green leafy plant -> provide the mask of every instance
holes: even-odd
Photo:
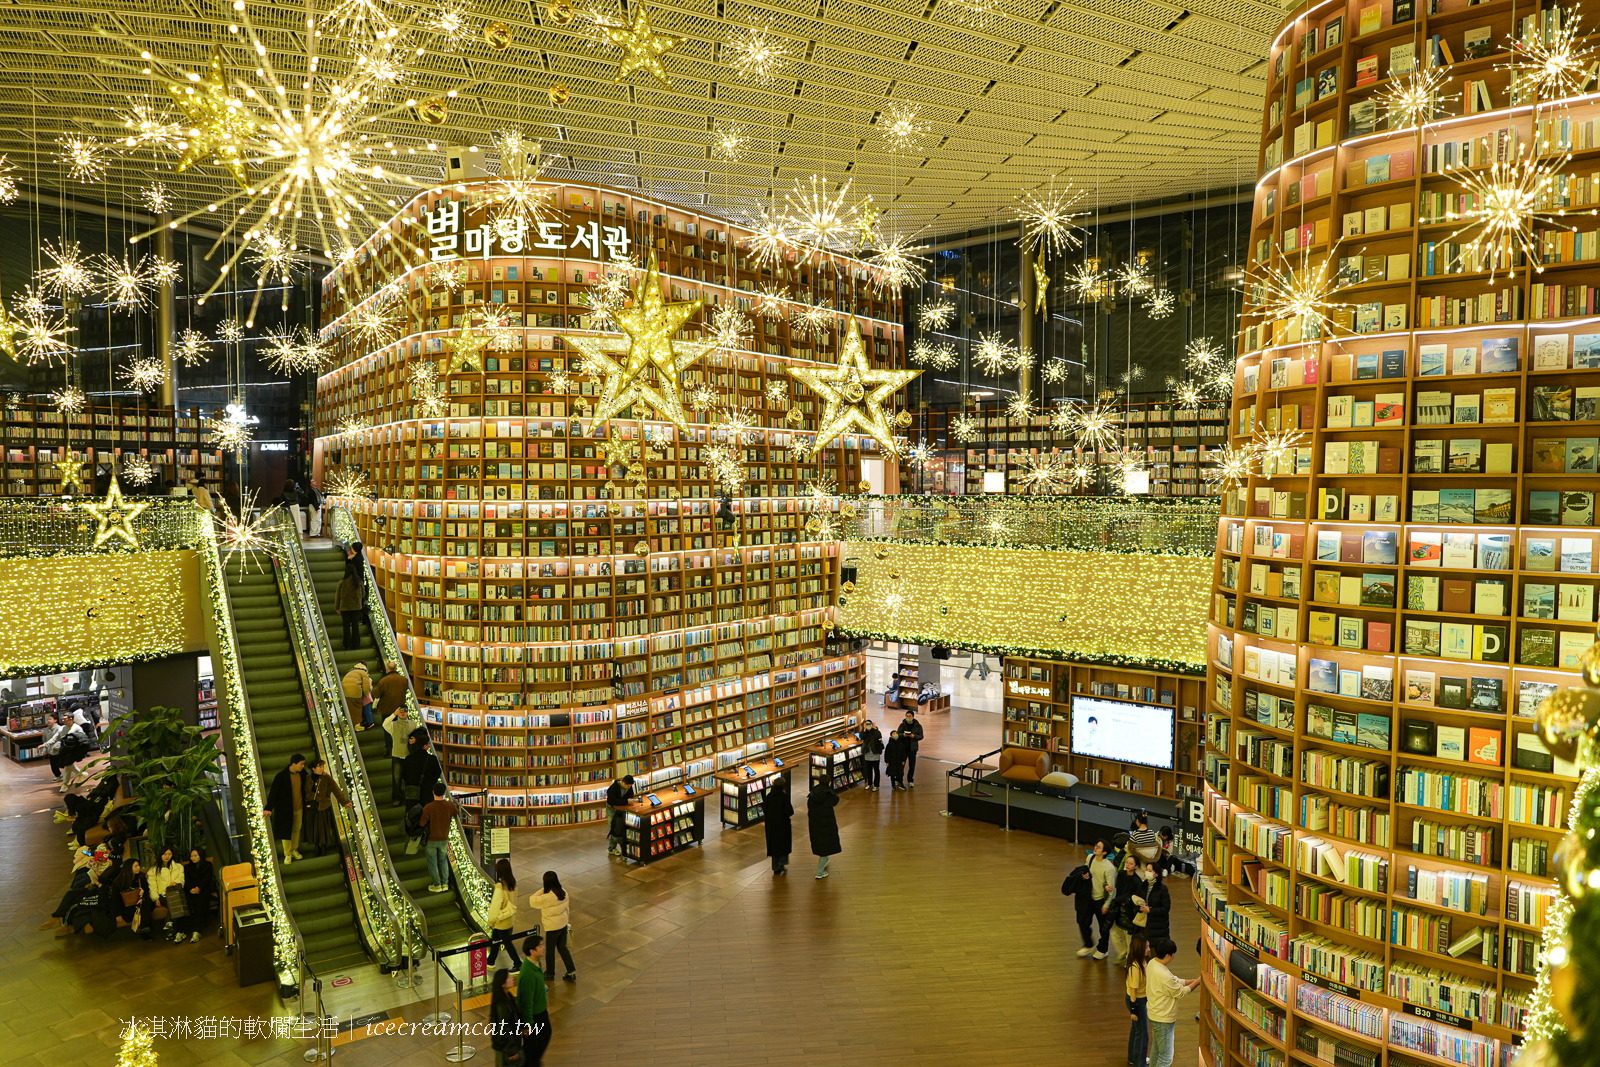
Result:
[[[147,711],[132,710],[109,723],[103,741],[111,751],[95,762],[130,778],[137,797],[136,814],[146,829],[150,848],[157,853],[168,844],[184,855],[196,838],[195,821],[202,805],[211,798],[220,753],[214,741],[198,727],[184,723],[182,709],[154,705]]]

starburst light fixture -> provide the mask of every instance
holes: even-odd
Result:
[[[125,454],[122,458],[122,478],[131,485],[142,486],[150,484],[154,479],[157,473],[154,464],[147,458],[141,455]]]
[[[896,102],[883,111],[878,118],[879,135],[885,147],[894,152],[904,152],[914,147],[926,137],[931,127],[919,119],[919,108],[907,102]]]
[[[1204,473],[1207,480],[1217,487],[1219,492],[1225,492],[1242,488],[1252,475],[1256,457],[1254,450],[1248,447],[1240,449],[1224,446],[1215,464],[1204,468]]]
[[[1049,415],[1052,432],[1064,435],[1072,432],[1076,426],[1077,416],[1076,408],[1069,403],[1058,403]]]
[[[954,319],[955,308],[952,302],[945,300],[922,304],[917,315],[919,324],[923,329],[940,330],[947,328]]]
[[[1097,267],[1086,262],[1075,265],[1068,275],[1066,281],[1067,288],[1083,301],[1099,299],[1106,284],[1106,278]]]
[[[1297,450],[1306,442],[1305,434],[1297,428],[1273,431],[1264,431],[1258,428],[1253,435],[1249,447],[1258,462],[1261,476],[1268,479],[1281,475],[1294,475],[1296,471]]]
[[[370,420],[361,415],[349,415],[339,419],[335,424],[333,436],[342,438],[352,436],[371,429]]]
[[[780,319],[786,318],[793,303],[786,291],[771,283],[763,283],[752,297],[753,304],[752,310],[758,317]]]
[[[1174,397],[1178,405],[1183,408],[1192,408],[1197,406],[1201,399],[1201,388],[1196,382],[1178,382],[1173,388]]]
[[[1066,477],[1069,455],[1060,453],[1046,453],[1026,456],[1021,474],[1023,483],[1030,492],[1046,495],[1065,487],[1067,481]]]
[[[28,296],[34,300],[23,299],[21,317],[8,323],[14,334],[14,347],[28,365],[51,364],[58,360],[64,362],[75,349],[65,338],[76,330],[61,313],[61,308],[39,302],[36,294],[29,291]]]
[[[999,334],[981,334],[979,341],[973,349],[972,358],[986,374],[995,375],[1002,373],[1012,365],[1017,356],[1018,351],[1017,346]]]
[[[708,410],[718,406],[720,397],[716,389],[708,384],[699,384],[689,389],[686,395],[692,407],[698,410]]]
[[[727,351],[736,351],[742,348],[745,340],[752,332],[752,327],[745,315],[732,305],[720,305],[714,310],[712,328],[712,340],[716,348]]]
[[[1041,376],[1043,381],[1050,384],[1058,384],[1066,381],[1070,373],[1068,365],[1064,360],[1052,359],[1045,362],[1041,370]]]
[[[330,497],[352,499],[370,499],[375,494],[363,471],[347,468],[342,468],[327,476],[325,480],[325,492]]]
[[[1581,29],[1581,8],[1574,6],[1569,12],[1557,9],[1556,18],[1560,24],[1543,32],[1537,26],[1528,34],[1508,35],[1511,61],[1497,68],[1511,70],[1515,88],[1532,87],[1536,99],[1550,100],[1583,94],[1588,83],[1588,69],[1600,53],[1595,47],[1578,43],[1586,36]],[[1514,103],[1522,104],[1534,102],[1521,97],[1520,90]]]
[[[300,326],[289,333],[275,338],[267,346],[266,361],[277,372],[289,375],[301,374],[319,369],[327,356],[327,351],[320,340]]]
[[[797,247],[797,241],[789,230],[785,219],[768,205],[750,226],[751,232],[741,241],[752,256],[755,269],[775,268],[781,265],[788,254]]]
[[[145,392],[151,392],[159,388],[166,380],[166,371],[162,361],[152,356],[135,358],[119,375],[127,385]]]
[[[1136,260],[1129,260],[1118,267],[1114,274],[1114,279],[1129,296],[1136,296],[1150,292],[1155,286],[1147,265]]]
[[[95,137],[87,136],[68,135],[61,138],[59,144],[61,161],[72,178],[85,183],[95,183],[104,176],[108,167],[108,148]]]
[[[789,402],[788,382],[778,378],[768,380],[764,390],[764,395],[771,405],[783,405]]]
[[[964,443],[973,441],[978,435],[978,426],[974,417],[964,412],[957,415],[950,423],[950,432],[958,440]]]
[[[1556,220],[1568,212],[1557,204],[1558,174],[1571,158],[1570,151],[1554,156],[1540,157],[1525,144],[1519,144],[1514,157],[1495,161],[1486,168],[1459,171],[1455,176],[1465,201],[1476,206],[1459,214],[1462,224],[1447,240],[1461,243],[1459,258],[1451,267],[1468,272],[1487,271],[1491,284],[1498,274],[1510,274],[1518,252],[1531,264],[1536,274],[1544,271],[1540,234],[1534,228],[1536,223],[1557,225],[1570,230],[1574,227]]]
[[[75,386],[69,385],[49,394],[50,399],[57,411],[66,414],[75,414],[83,411],[87,403],[87,398],[83,390]]]
[[[1119,378],[1119,384],[1126,390],[1145,377],[1145,368],[1139,364],[1132,364],[1127,367]]]
[[[1006,408],[1008,416],[1012,419],[1021,422],[1029,419],[1035,414],[1034,397],[1028,389],[1020,389],[1007,401]]]
[[[835,318],[832,310],[822,305],[808,305],[802,307],[796,306],[791,320],[792,326],[800,335],[818,339],[825,337],[832,329],[835,323]]]
[[[1021,222],[1025,248],[1047,254],[1058,254],[1083,246],[1076,221],[1087,213],[1072,210],[1084,197],[1084,191],[1074,189],[1070,182],[1058,189],[1052,183],[1049,189],[1024,194],[1015,212]]]
[[[15,201],[20,194],[20,189],[16,180],[15,168],[4,154],[0,154],[0,204],[7,204]]]
[[[935,451],[934,447],[925,441],[920,441],[915,444],[907,443],[900,447],[899,454],[906,463],[914,468],[923,469],[935,458]]]
[[[941,370],[953,368],[959,360],[954,346],[948,343],[934,343],[924,339],[920,339],[912,345],[908,357],[909,361],[916,365]]]
[[[241,408],[239,418],[227,416],[206,420],[206,428],[209,432],[211,441],[217,448],[230,451],[237,451],[247,448],[253,439],[253,429],[243,417]]]
[[[1394,130],[1416,127],[1431,121],[1442,112],[1448,102],[1460,99],[1459,94],[1448,94],[1444,91],[1451,81],[1445,66],[1423,68],[1418,65],[1402,79],[1394,80],[1375,96],[1378,113],[1382,115],[1387,129]]]
[[[1172,314],[1176,306],[1176,299],[1173,293],[1168,289],[1155,289],[1147,294],[1143,302],[1144,309],[1148,317],[1154,320],[1163,319]]]
[[[218,325],[217,332],[217,340],[224,343],[232,344],[240,342],[245,336],[245,330],[242,324],[235,319],[223,319]]]
[[[423,275],[425,283],[431,288],[442,288],[448,292],[455,292],[464,285],[468,277],[468,265],[460,260],[430,263],[424,268]]]
[[[755,84],[764,84],[772,81],[790,60],[791,56],[785,42],[773,36],[769,27],[742,27],[733,30],[723,48],[727,60],[740,77]]]
[[[57,243],[43,245],[42,252],[52,262],[50,266],[39,269],[35,276],[44,295],[72,296],[86,294],[95,287],[95,280],[90,258],[82,254],[77,243],[63,240]]]
[[[266,564],[262,557],[272,557],[277,542],[264,534],[267,527],[275,522],[281,507],[276,504],[257,510],[259,490],[246,490],[237,512],[218,494],[219,511],[213,517],[221,548],[226,551],[243,553],[246,566],[254,564],[264,569]]]
[[[171,192],[164,183],[157,181],[143,188],[140,193],[140,203],[149,211],[154,214],[164,214],[172,209],[174,202]]]
[[[1337,257],[1331,252],[1314,262],[1304,255],[1300,256],[1298,264],[1286,258],[1281,259],[1277,268],[1264,264],[1260,266],[1252,282],[1256,314],[1268,320],[1288,319],[1300,322],[1303,338],[1331,336],[1337,325],[1332,313],[1347,306],[1333,299],[1340,288],[1335,266]]]
[[[172,346],[173,357],[186,367],[198,366],[210,357],[210,341],[203,333],[192,328],[186,328],[179,333]]]
[[[98,275],[109,304],[118,310],[131,311],[147,306],[155,284],[147,268],[147,260],[135,264],[125,255],[120,261],[107,254],[102,254],[94,259],[94,273]]]
[[[1098,452],[1107,450],[1115,443],[1117,436],[1116,411],[1098,400],[1092,406],[1079,412],[1076,418],[1074,427],[1078,444],[1085,449]]]
[[[922,250],[921,246],[915,246],[910,238],[895,233],[880,241],[876,250],[866,258],[875,287],[880,291],[893,291],[902,289],[919,281],[922,273],[926,268],[926,260],[916,254]]]
[[[837,241],[852,228],[854,221],[854,208],[846,205],[846,201],[852,182],[845,181],[834,195],[828,192],[828,180],[813,173],[806,182],[795,178],[793,190],[785,197],[785,221],[789,229],[801,238],[812,242],[821,247],[828,247]]]
[[[713,157],[719,160],[730,162],[738,162],[742,157],[746,146],[745,129],[737,124],[718,123],[713,132],[711,147]]]

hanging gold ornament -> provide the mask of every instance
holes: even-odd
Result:
[[[841,583],[840,589],[842,593],[848,593],[854,591],[855,587],[855,582],[847,580]]]
[[[509,47],[512,39],[512,33],[505,24],[497,22],[486,25],[483,32],[485,40],[491,47],[498,51],[504,50]]]
[[[913,417],[910,412],[904,410],[897,413],[894,419],[894,424],[899,427],[909,427],[913,421]]]
[[[635,555],[640,558],[648,557],[650,550],[648,542],[644,540],[640,540],[635,543],[634,548]]]
[[[572,5],[564,0],[556,0],[556,2],[549,4],[546,9],[546,15],[551,24],[558,26],[566,26],[572,23],[576,17],[576,12]]]
[[[417,107],[417,114],[419,119],[428,124],[437,126],[442,124],[448,119],[448,103],[442,98],[434,98],[421,102]]]
[[[105,500],[97,503],[84,501],[79,505],[94,517],[98,525],[93,547],[98,548],[107,541],[114,538],[124,541],[129,547],[137,549],[139,545],[138,537],[131,525],[132,521],[150,506],[148,502],[132,503],[125,502],[118,482],[113,478]]]
[[[552,106],[561,107],[567,104],[570,100],[571,94],[568,88],[563,84],[557,84],[550,87],[548,91],[548,96]]]
[[[1580,742],[1600,720],[1600,693],[1592,690],[1565,689],[1546,697],[1537,708],[1536,715],[1537,728],[1540,738],[1556,757],[1570,761],[1576,759]]]
[[[1043,312],[1046,306],[1049,286],[1051,279],[1039,259],[1035,258],[1032,264],[1036,285],[1034,313]]]
[[[858,491],[863,494],[871,492],[871,483],[866,480],[860,480],[858,487]]]
[[[685,38],[655,32],[648,9],[641,3],[634,6],[631,24],[599,23],[600,28],[610,43],[624,50],[614,81],[619,84],[635,71],[643,69],[652,75],[663,88],[672,89],[672,84],[659,58],[685,44]]]
[[[785,421],[791,425],[799,425],[803,420],[803,414],[798,408],[791,408],[786,412]]]
[[[633,292],[630,306],[613,311],[616,327],[625,337],[565,337],[565,342],[593,361],[604,380],[591,417],[602,422],[635,403],[652,405],[657,416],[686,431],[689,424],[679,387],[681,373],[715,346],[709,343],[675,341],[675,335],[702,306],[700,301],[665,302],[656,254],[652,251],[647,267]],[[645,374],[652,367],[659,380],[652,382]],[[612,357],[625,354],[623,362]]]

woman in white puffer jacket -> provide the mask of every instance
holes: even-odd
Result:
[[[167,889],[171,886],[184,887],[185,871],[184,865],[176,860],[174,848],[167,846],[161,850],[156,862],[146,873],[149,897],[155,906],[166,906]],[[174,919],[170,914],[163,930],[169,941],[181,940],[187,932],[187,919]]]

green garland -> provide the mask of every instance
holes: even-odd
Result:
[[[953,640],[946,636],[936,636],[920,633],[859,630],[840,626],[835,631],[844,636],[922,645],[928,644],[1005,657],[1026,658],[1081,663],[1089,665],[1146,670],[1183,676],[1204,677],[1206,670],[1204,666],[1165,658],[1110,654],[1097,655],[1067,652],[1063,650],[1004,645],[989,645]]]
[[[1017,496],[993,494],[972,496],[894,496],[844,497],[840,509],[846,516],[843,539],[1024,549],[1076,550],[1112,553],[1213,556],[1221,502],[1215,498],[1170,498],[1075,496]]]

